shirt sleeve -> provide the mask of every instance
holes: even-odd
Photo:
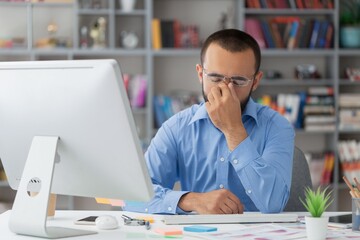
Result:
[[[149,172],[154,188],[155,195],[151,201],[143,204],[125,204],[127,205],[123,208],[128,211],[144,212],[151,213],[166,214],[185,213],[177,205],[182,195],[188,193],[188,191],[176,191],[172,190],[176,182],[179,178],[178,174],[177,153],[177,146],[174,137],[174,129],[176,132],[176,116],[170,119],[162,125],[158,132],[151,142],[150,146],[145,154],[145,157]]]
[[[272,213],[281,212],[284,208],[288,200],[290,193],[294,144],[294,130],[290,123],[280,115],[276,115],[271,121],[266,131],[266,135],[267,139],[261,155],[249,136],[232,151],[229,156],[229,160],[234,168],[240,180],[244,187],[246,193],[253,202],[260,212],[267,213]]]

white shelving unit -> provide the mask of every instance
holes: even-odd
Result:
[[[108,58],[114,58],[119,61],[123,73],[138,74],[145,74],[148,80],[147,101],[146,107],[142,109],[134,109],[134,116],[140,130],[139,135],[147,143],[155,133],[152,106],[153,95],[164,94],[178,90],[187,90],[201,92],[201,87],[197,79],[195,68],[195,64],[200,61],[200,49],[169,49],[153,50],[151,44],[151,22],[152,18],[169,19],[176,19],[185,24],[197,24],[200,29],[200,39],[204,40],[209,34],[219,29],[219,21],[222,13],[226,13],[233,9],[235,13],[233,20],[234,27],[244,29],[245,17],[268,18],[276,16],[297,16],[301,18],[314,18],[327,19],[334,23],[334,47],[330,49],[296,49],[292,50],[282,49],[262,49],[262,70],[278,69],[283,73],[283,79],[275,80],[263,79],[260,87],[254,97],[264,94],[274,94],[281,92],[295,92],[306,89],[311,86],[330,86],[334,88],[335,100],[335,108],[339,108],[337,100],[340,92],[355,91],[360,89],[360,83],[350,83],[343,81],[343,61],[349,61],[360,66],[360,49],[341,49],[338,41],[339,29],[339,4],[341,0],[334,0],[334,9],[245,9],[245,0],[137,0],[136,9],[132,12],[125,12],[121,10],[117,0],[104,0],[104,8],[96,9],[83,9],[77,0],[72,4],[14,3],[0,2],[0,19],[5,10],[13,12],[18,18],[12,21],[13,27],[6,27],[5,32],[20,26],[25,29],[22,36],[26,37],[26,47],[19,49],[0,49],[0,61],[27,60]],[[360,138],[360,131],[336,131],[308,132],[301,130],[296,130],[296,145],[305,151],[321,151],[330,150],[337,151],[337,143],[339,139],[345,139],[349,137]],[[40,26],[38,13],[42,13],[44,9],[48,10],[62,11],[71,26],[64,26],[61,20],[47,14],[42,17],[43,27],[55,20],[59,28],[65,28],[64,33],[72,42],[72,47],[59,49],[38,49],[34,47],[37,37],[46,34],[46,29],[39,30]],[[108,49],[79,49],[79,28],[84,25],[89,26],[96,18],[101,16],[106,17],[108,24],[107,39]],[[346,187],[340,180],[341,174],[339,161],[336,157],[332,186],[335,200],[333,206],[334,210],[349,210],[351,206]],[[302,63],[315,63],[323,77],[315,81],[304,81],[296,80],[293,73],[296,65]],[[124,49],[120,42],[120,31],[134,31],[139,37],[139,46],[134,49]]]

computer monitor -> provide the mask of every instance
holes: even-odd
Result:
[[[46,226],[46,218],[47,206],[50,193],[78,196],[147,201],[153,197],[153,189],[138,137],[134,121],[118,64],[115,60],[71,60],[61,61],[0,62],[0,155],[10,186],[14,189],[18,189],[10,220],[10,229],[19,234],[53,238],[87,234],[76,230],[54,229]],[[30,197],[28,191],[40,192],[34,197]]]

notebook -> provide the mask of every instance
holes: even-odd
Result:
[[[242,214],[222,214],[200,215],[196,214],[182,215],[164,215],[163,222],[168,225],[185,224],[214,224],[237,223],[265,223],[288,222],[297,222],[298,218],[298,215],[293,213],[268,214],[264,214],[256,212],[249,212]]]

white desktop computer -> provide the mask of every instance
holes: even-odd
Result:
[[[67,61],[0,62],[0,155],[10,186],[17,191],[9,224],[10,229],[15,233],[48,238],[55,238],[87,234],[93,233],[75,229],[47,227],[46,220],[49,194],[53,193],[66,195],[147,201],[153,197],[153,189],[137,134],[131,110],[124,86],[119,66],[115,60],[75,60]],[[37,191],[37,196],[29,196],[28,191]]]

